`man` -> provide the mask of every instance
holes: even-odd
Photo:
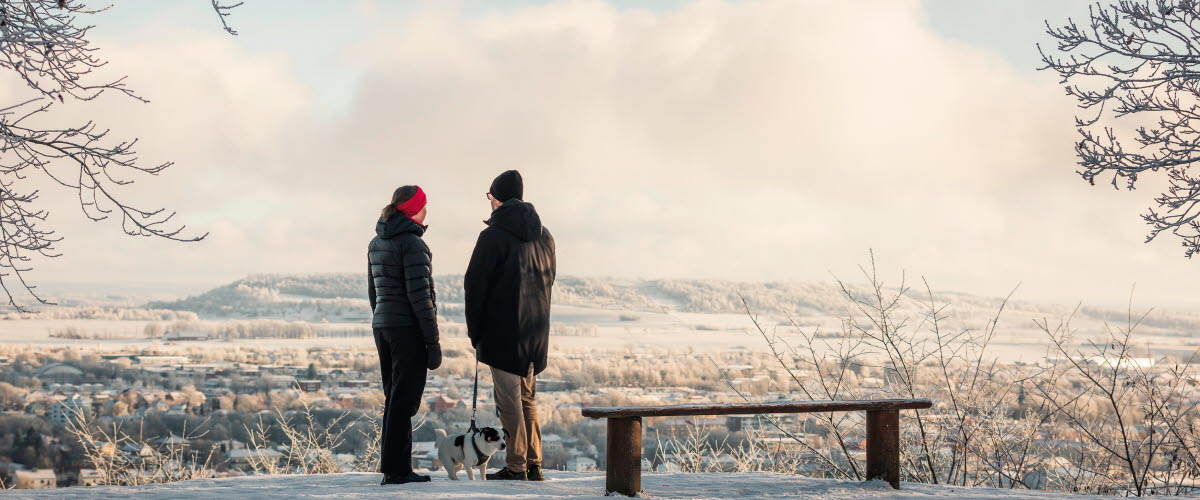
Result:
[[[517,170],[503,172],[494,180],[487,194],[492,210],[487,226],[480,234],[464,279],[466,314],[468,333],[480,361],[491,367],[494,385],[494,398],[502,426],[506,432],[506,466],[499,471],[486,476],[490,480],[542,480],[541,432],[537,417],[535,376],[545,369],[547,362],[551,292],[556,272],[555,243],[533,206],[523,200],[523,181]]]

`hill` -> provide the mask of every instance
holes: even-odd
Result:
[[[250,476],[246,477],[199,480],[129,487],[95,487],[46,490],[21,490],[22,499],[119,499],[154,500],[174,498],[205,499],[252,498],[261,499],[402,498],[410,500],[435,500],[603,498],[604,473],[600,472],[585,473],[549,472],[547,481],[542,483],[487,481],[449,481],[444,474],[433,473],[433,483],[380,487],[378,474],[356,473],[317,475]],[[1022,499],[1073,500],[1102,498],[1097,496],[1009,489],[972,488],[904,483],[901,491],[894,490],[882,482],[862,483],[763,473],[717,473],[713,474],[645,473],[642,478],[645,495],[656,498],[726,499],[790,498],[833,500],[873,500],[951,498],[970,500],[999,500]]]
[[[669,279],[645,280],[562,276],[558,279],[554,291],[554,305],[631,312],[723,314],[745,314],[744,298],[753,312],[782,322],[790,317],[802,325],[816,325],[817,319],[844,317],[849,304],[838,284],[825,282],[751,282]],[[144,308],[192,312],[205,319],[238,319],[261,318],[340,322],[366,322],[370,313],[366,295],[366,276],[354,272],[286,275],[254,275],[181,300],[150,302]],[[1006,305],[1002,321],[1012,327],[1031,328],[1033,318],[1059,318],[1073,314],[1078,323],[1125,323],[1127,314],[1124,310],[1041,303],[1013,300]],[[985,297],[962,293],[934,291],[937,304],[953,304],[955,319],[970,327],[979,328],[992,318],[1004,300],[998,297]],[[1200,328],[1200,313],[1156,311],[1143,321],[1141,328],[1148,333],[1175,336],[1193,336]],[[443,275],[435,277],[440,314],[446,318],[462,321],[462,276]],[[929,298],[924,291],[909,290],[910,299],[900,304],[901,311],[920,316]],[[852,285],[851,292],[866,295],[870,290]]]

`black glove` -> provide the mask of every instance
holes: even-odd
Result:
[[[442,364],[442,353],[440,348],[440,344],[426,344],[427,352],[427,368],[430,370],[436,370]]]

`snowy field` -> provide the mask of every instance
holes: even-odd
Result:
[[[429,500],[522,499],[603,498],[604,473],[549,472],[547,481],[540,483],[489,481],[449,481],[444,474],[433,473],[433,483],[380,487],[378,474],[358,473],[321,475],[261,476],[200,480],[132,487],[95,487],[46,490],[23,490],[18,493],[19,498],[40,499],[128,499],[151,500],[184,498],[191,499],[290,499],[295,498],[318,499],[364,498]],[[644,473],[642,480],[645,498],[727,499],[788,498],[836,500],[952,498],[969,500],[1042,499],[1071,499],[1102,498],[1097,496],[998,489],[951,487],[904,483],[898,492],[882,482],[860,483],[763,473],[720,473],[712,474]]]
[[[842,288],[833,282],[737,282],[714,280],[648,280],[559,276],[551,318],[557,332],[553,346],[566,351],[591,349],[630,351],[644,350],[709,353],[743,350],[762,352],[766,346],[745,312],[747,303],[764,327],[792,345],[801,344],[792,320],[805,332],[827,338],[838,337],[851,307]],[[311,273],[292,275],[253,275],[179,300],[152,303],[130,296],[81,297],[66,301],[82,307],[128,307],[134,304],[192,312],[209,321],[252,318],[311,321],[314,327],[366,331],[368,308],[361,276],[356,273]],[[1077,332],[1076,345],[1090,352],[1092,343],[1107,344],[1107,331],[1118,329],[1153,305],[1134,302],[1132,309],[1022,301],[1019,294],[1011,300],[939,290],[935,295],[937,306],[953,305],[942,310],[941,332],[983,331],[1005,303],[988,355],[1004,362],[1040,363],[1047,352],[1048,336],[1033,322],[1045,321],[1053,328],[1062,319],[1072,316],[1071,329]],[[60,320],[44,319],[0,321],[0,344],[68,345],[111,351],[147,349],[169,351],[192,349],[197,345],[159,344],[141,337],[147,321]],[[1189,359],[1200,350],[1200,312],[1155,310],[1138,326],[1135,338],[1139,357]],[[374,346],[369,335],[347,338],[213,340],[201,344],[218,348],[238,348],[249,344],[271,348],[348,346],[371,350]],[[437,276],[440,304],[445,314],[447,339],[463,335],[462,276]],[[917,336],[929,338],[927,319],[929,304],[920,290],[910,290],[897,306],[895,319],[921,331]],[[50,331],[66,327],[84,332],[89,340],[50,339]],[[850,292],[861,300],[871,288],[849,283]],[[826,342],[818,340],[813,347],[823,351]],[[900,291],[887,288],[886,296]]]
[[[44,319],[25,319],[21,320],[8,320],[0,321],[0,343],[30,343],[64,345],[98,345],[115,342],[128,342],[129,339],[143,341],[145,325],[150,321]],[[111,337],[113,340],[76,340],[51,338],[50,334],[54,329],[73,326],[84,329],[88,333]]]
[[[644,349],[666,351],[723,352],[744,350],[764,352],[767,346],[746,314],[624,311],[572,306],[554,306],[552,321],[564,325],[588,325],[595,328],[595,336],[554,335],[553,348],[565,351],[594,350],[635,352]],[[354,347],[368,350],[375,349],[371,336],[341,338],[289,339],[264,338],[260,339],[213,340],[202,342],[165,343],[141,338],[147,321],[32,319],[0,321],[0,344],[21,344],[80,347],[108,351],[152,349],[166,352],[187,350],[199,347],[222,348],[250,345],[263,348]],[[1004,362],[1039,362],[1047,353],[1046,335],[1036,329],[1029,312],[1016,312],[1001,322],[991,346],[991,354]],[[1192,356],[1200,346],[1200,338],[1160,328],[1146,327],[1139,330],[1137,345],[1147,348],[1156,356],[1173,355],[1184,360]],[[840,320],[832,316],[812,315],[796,319],[807,332],[818,331],[832,333],[840,331]],[[1085,348],[1087,340],[1104,341],[1105,324],[1090,318],[1072,323],[1079,333],[1078,344]],[[783,319],[763,314],[759,321],[770,331],[774,331],[791,344],[801,344],[794,328]],[[75,340],[49,338],[53,329],[71,326],[91,334],[101,334],[112,338]],[[343,329],[366,328],[364,323],[327,323],[320,326]],[[445,340],[451,344],[466,343],[464,338],[447,336]],[[974,317],[964,323],[979,322]]]

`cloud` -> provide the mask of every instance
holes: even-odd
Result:
[[[130,87],[152,102],[145,104],[111,93],[93,102],[69,102],[56,108],[43,119],[57,126],[78,125],[90,120],[109,130],[113,141],[138,138],[137,151],[144,166],[173,161],[176,165],[157,176],[129,176],[136,184],[115,189],[126,203],[148,209],[163,207],[180,212],[177,220],[194,228],[186,234],[212,233],[208,240],[194,245],[127,237],[121,232],[119,218],[94,224],[82,216],[75,193],[35,176],[30,181],[42,190],[42,206],[52,209],[50,223],[66,239],[57,246],[64,257],[39,263],[37,277],[52,281],[93,282],[181,282],[189,285],[246,273],[246,264],[253,266],[268,262],[266,255],[255,257],[258,251],[275,251],[277,262],[298,266],[308,257],[294,253],[286,243],[317,243],[321,238],[300,239],[305,232],[293,228],[288,236],[280,229],[297,223],[289,183],[293,171],[286,154],[289,143],[316,135],[309,128],[308,104],[312,99],[309,89],[295,79],[279,55],[248,54],[225,35],[157,26],[125,39],[102,39],[95,41],[111,64],[97,78],[116,78],[127,72]],[[10,95],[18,95],[23,91],[7,82]]]
[[[370,24],[366,39],[342,48],[345,66],[362,73],[347,110],[331,118],[308,110],[314,92],[277,54],[250,52],[218,34],[164,33],[152,47],[137,38],[112,46],[112,58],[131,68],[131,80],[156,99],[151,106],[122,105],[104,111],[111,121],[139,132],[153,157],[180,161],[179,172],[147,186],[214,231],[210,242],[184,249],[116,239],[95,255],[69,254],[56,270],[104,261],[123,275],[167,280],[175,272],[224,277],[255,271],[359,270],[375,214],[397,184],[420,183],[431,193],[430,234],[437,272],[462,272],[487,209],[483,194],[495,173],[514,167],[526,174],[527,194],[557,237],[562,274],[828,280],[830,271],[846,277],[873,247],[886,265],[929,275],[939,287],[999,295],[1024,280],[1024,297],[1118,302],[1135,280],[1148,300],[1176,303],[1177,275],[1192,269],[1172,244],[1143,245],[1142,198],[1089,188],[1072,171],[1073,109],[1050,76],[1011,66],[994,51],[945,39],[928,26],[919,1],[737,1],[700,1],[662,12],[616,8],[601,1],[566,1],[467,16],[452,5],[433,4]]]

